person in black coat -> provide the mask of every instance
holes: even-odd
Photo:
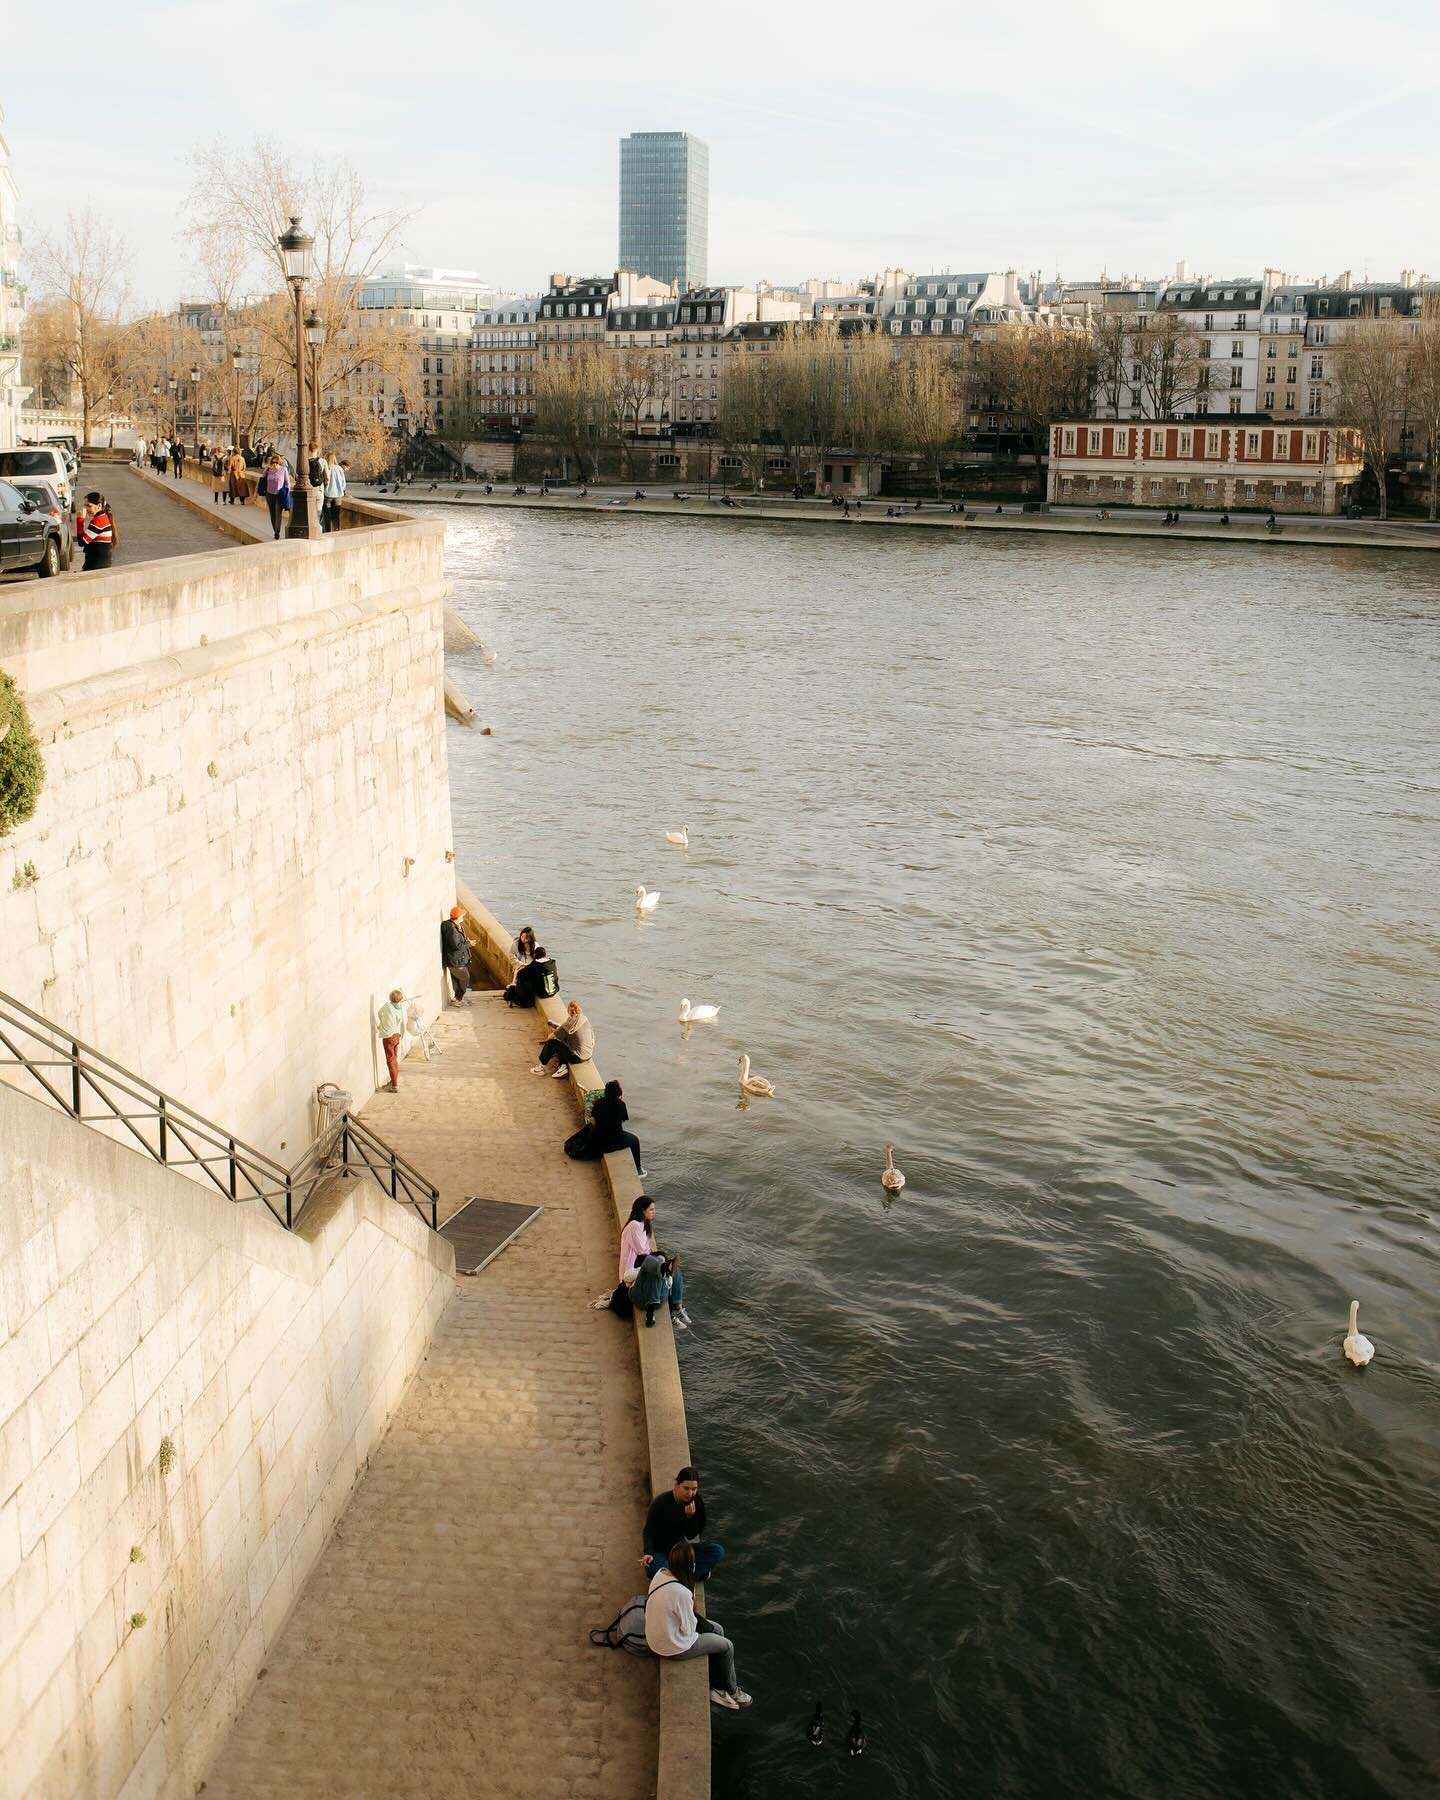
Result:
[[[450,978],[454,996],[454,1004],[459,1005],[466,1003],[470,969],[471,948],[463,928],[463,911],[457,905],[442,923],[440,933],[443,964]]]
[[[509,1005],[517,1007],[533,1006],[539,997],[552,997],[558,993],[558,973],[553,959],[548,959],[544,946],[537,946],[533,959],[516,970],[513,982],[504,991],[504,998]]]

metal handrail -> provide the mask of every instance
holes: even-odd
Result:
[[[0,1067],[24,1068],[58,1107],[80,1123],[117,1124],[130,1134],[136,1147],[169,1168],[195,1168],[231,1201],[261,1200],[284,1228],[292,1231],[315,1191],[329,1176],[338,1151],[342,1174],[367,1170],[392,1197],[411,1207],[438,1230],[438,1189],[380,1139],[370,1126],[349,1111],[339,1115],[289,1168],[83,1042],[11,996],[0,993]]]

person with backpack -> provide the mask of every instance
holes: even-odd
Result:
[[[210,467],[213,503],[218,506],[221,502],[227,486],[227,460],[223,452],[217,447],[212,453]]]
[[[696,1616],[693,1589],[696,1580],[695,1557],[690,1545],[682,1540],[673,1545],[666,1562],[653,1576],[646,1596],[645,1631],[647,1645],[658,1658],[688,1660],[704,1657],[712,1659],[712,1670],[719,1681],[709,1689],[711,1703],[735,1711],[752,1704],[752,1696],[738,1685],[734,1643],[726,1636],[717,1620]]]
[[[97,490],[86,495],[76,519],[76,536],[82,546],[84,572],[107,568],[112,564],[114,547],[117,541],[114,520],[107,501]]]
[[[558,994],[558,973],[554,959],[549,959],[544,946],[537,946],[530,961],[517,968],[512,982],[504,991],[504,998],[509,1005],[516,1007],[532,1006],[540,997],[553,997]]]

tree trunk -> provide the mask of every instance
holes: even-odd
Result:
[[[1382,522],[1387,519],[1387,499],[1386,468],[1383,459],[1376,468],[1377,483],[1379,496],[1379,516]]]

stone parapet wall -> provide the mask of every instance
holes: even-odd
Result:
[[[710,1720],[707,1666],[701,1662],[661,1664],[656,1800],[703,1800],[710,1792]],[[642,1381],[651,1491],[657,1493],[672,1485],[676,1472],[691,1461],[684,1399],[674,1338],[667,1310],[661,1307],[654,1329],[637,1329],[634,1333]],[[459,879],[455,886],[479,960],[492,977],[507,985],[513,970],[509,952],[512,936]],[[615,1216],[616,1243],[633,1201],[643,1191],[627,1149],[601,1159]],[[570,1070],[571,1091],[578,1097],[604,1082],[594,1063],[579,1063]],[[538,1008],[552,1026],[565,1018],[564,999],[541,1001]]]
[[[443,719],[443,528],[422,520],[378,525],[313,542],[256,545],[8,590],[0,618],[0,663],[24,689],[46,762],[46,783],[35,817],[0,842],[1,988],[284,1163],[293,1161],[312,1136],[315,1086],[333,1080],[363,1099],[380,1080],[374,1011],[391,986],[419,996],[432,1016],[441,1003],[438,924],[452,902],[451,828]]]
[[[336,1183],[317,1197],[298,1232],[285,1234],[258,1203],[237,1206],[30,1098],[0,1086],[0,1761],[2,1791],[41,1800],[72,1795],[187,1798],[248,1692],[365,1464],[426,1350],[454,1284],[451,1249],[369,1179]]]

